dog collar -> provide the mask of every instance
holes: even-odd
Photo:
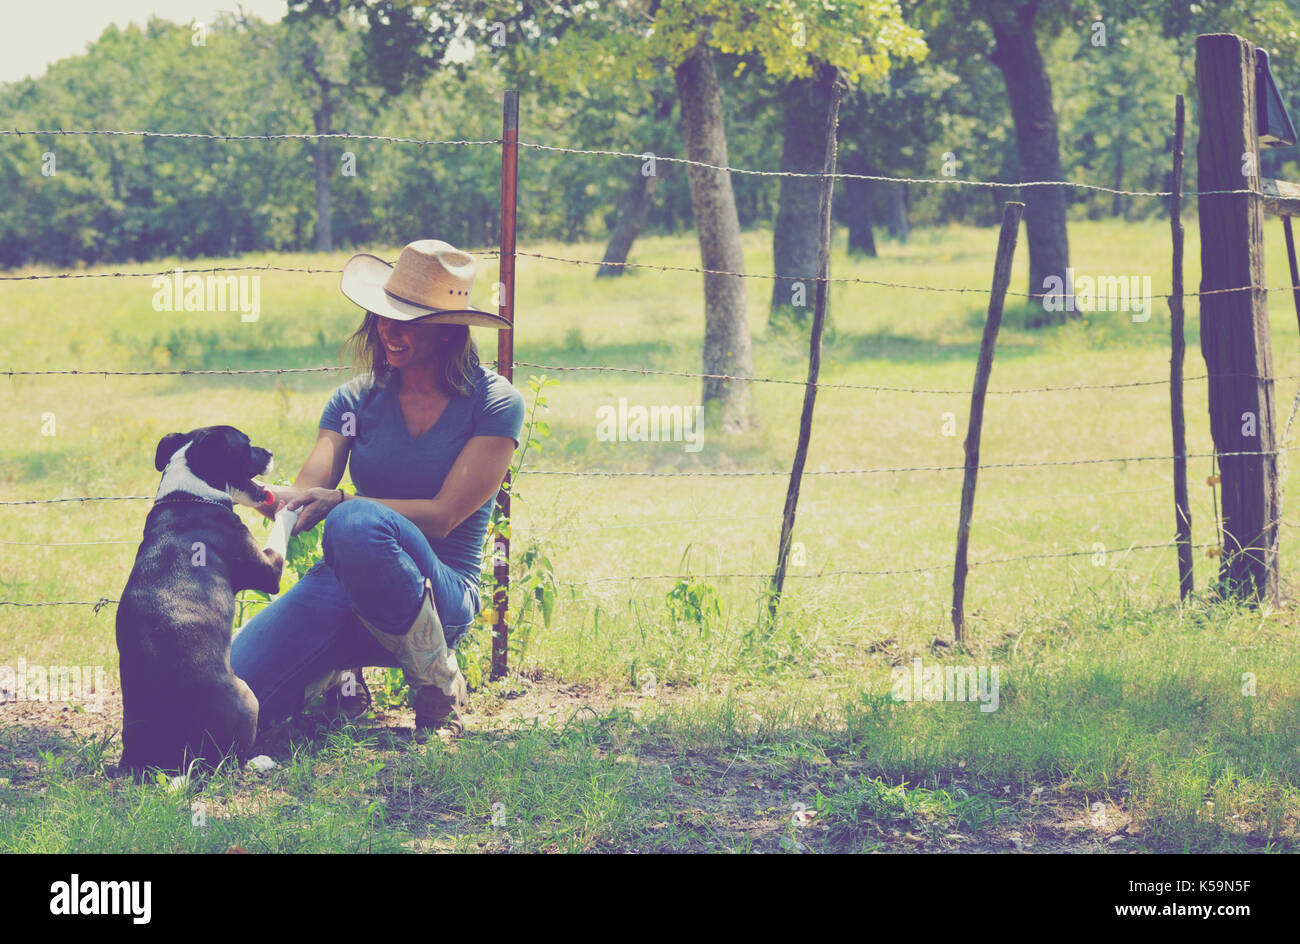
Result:
[[[205,503],[217,505],[233,511],[233,500],[227,497],[223,500],[204,498],[189,493],[174,491],[161,498],[155,499],[154,505],[165,503]]]

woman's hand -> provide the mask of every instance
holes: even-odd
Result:
[[[290,536],[310,530],[326,517],[329,512],[344,499],[338,489],[329,489],[318,487],[309,489],[289,501],[283,506],[287,509],[298,513],[298,519]]]
[[[275,502],[257,506],[256,510],[270,520],[274,520],[276,514],[292,500],[304,494],[303,490],[292,486],[272,485],[273,486],[263,486],[275,496]]]

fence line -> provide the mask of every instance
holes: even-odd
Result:
[[[701,522],[716,521],[780,520],[780,513],[771,514],[699,516],[688,518],[660,519],[609,525],[573,525],[533,532],[516,524],[517,531],[532,540],[540,540],[577,531],[590,532],[636,528],[647,528],[662,525],[694,525]],[[1169,489],[1168,482],[1151,487],[1082,493],[1056,493],[1025,496],[1009,495],[993,496],[984,501],[983,505],[1001,506],[1012,503],[1019,505],[1035,502],[1077,498],[1095,499],[1119,495],[1147,494]],[[24,542],[0,540],[0,546],[53,547],[120,545],[137,545],[138,541]],[[909,510],[920,508],[947,509],[951,507],[933,502],[923,502],[913,504],[868,506],[859,510],[864,514],[870,514]],[[813,511],[800,516],[809,519],[842,518],[842,514],[836,512],[824,513]],[[666,546],[666,541],[654,546]],[[956,508],[958,503],[954,503],[950,510]]]
[[[954,178],[909,178],[847,173],[815,173],[758,171],[684,159],[610,150],[566,148],[519,140],[518,146],[557,153],[655,160],[759,177],[836,178],[907,184],[945,184],[1015,190],[1044,187],[1061,187],[1125,196],[1170,197],[1174,192],[1123,190],[1066,180],[1007,182]],[[502,140],[431,140],[345,133],[226,135],[201,133],[99,130],[14,131],[0,130],[2,135],[109,135],[148,138],[192,138],[226,142],[340,139],[426,146],[495,146],[507,143]],[[732,272],[694,267],[590,261],[519,251],[517,255],[570,264],[643,268],[747,278],[812,282],[844,282],[915,291],[986,294],[988,289],[914,285],[851,277],[823,278]],[[520,474],[577,477],[752,477],[788,475],[784,470],[632,472],[535,469]],[[149,371],[0,371],[11,376],[73,374],[121,376],[208,374],[299,373],[349,370],[348,366],[346,367]],[[806,381],[596,366],[546,366],[507,359],[510,364],[549,370],[596,370],[810,386]],[[1172,541],[1093,551],[1030,554],[971,562],[970,567],[1174,548]],[[1025,468],[1174,460],[1174,456],[1139,456],[980,465],[983,469]],[[938,572],[952,565],[884,570],[841,570],[788,574],[797,579],[818,579],[839,576],[888,576]],[[179,270],[149,273],[67,273],[0,276],[3,281],[46,280],[69,278],[118,278],[170,276]],[[278,271],[311,274],[339,274],[339,269],[266,265],[180,269],[188,274],[224,272]],[[966,465],[806,471],[807,475],[858,475],[931,471],[966,471]],[[989,392],[1013,394],[1165,385],[1165,380],[1033,388]],[[1282,456],[1300,447],[1288,447],[1290,426],[1300,402],[1299,390],[1280,447],[1275,450],[1188,454],[1179,458],[1226,456]],[[4,506],[96,501],[154,500],[154,495],[137,496],[89,496],[0,502]],[[830,382],[811,385],[890,392],[965,395],[966,391],[891,387]],[[1241,292],[1295,291],[1299,286],[1269,287],[1254,284],[1202,292],[1180,293],[1180,298]],[[26,603],[0,600],[0,606],[41,606],[86,605],[98,610],[117,601],[102,597],[96,601],[55,601]],[[563,585],[580,586],[611,581],[681,579],[681,574],[609,576]],[[131,541],[40,543],[4,541],[6,545],[52,547],[127,544]],[[702,574],[707,579],[769,579],[769,573]],[[1189,191],[1184,196],[1233,195],[1259,193],[1252,189]],[[1024,298],[1065,298],[1064,293],[1009,293]],[[1151,301],[1165,295],[1132,295],[1129,299]],[[1164,489],[1164,485],[1127,491],[1131,493]],[[480,256],[501,255],[487,249]],[[1203,543],[1195,548],[1217,547]],[[1270,382],[1279,378],[1256,378]]]
[[[1131,544],[1126,547],[1070,552],[1039,553],[969,562],[968,567],[988,566],[1036,560],[1066,559],[1096,555],[1127,554],[1133,551],[1169,549],[1175,547],[1176,539],[1171,539],[1163,543],[1141,545]],[[578,582],[562,582],[559,586],[574,587],[609,582],[671,579],[672,580],[695,577],[714,579],[769,579],[770,575],[765,572],[734,572],[696,575],[669,574],[651,575],[628,575],[597,578]],[[949,565],[944,564],[925,567],[875,571],[850,570],[828,571],[806,574],[787,574],[799,579],[821,579],[838,576],[893,576],[944,571]],[[95,601],[49,601],[27,602],[0,600],[0,606],[36,607],[49,606],[92,606],[96,614],[105,605],[116,605],[119,601],[102,597]],[[1300,524],[1285,521],[1279,516],[1274,523],[1300,529]],[[1220,548],[1218,544],[1197,544],[1194,549]]]
[[[778,276],[774,273],[754,272],[732,272],[726,269],[707,269],[692,265],[671,265],[651,263],[612,263],[590,259],[578,259],[520,250],[515,255],[574,265],[596,265],[603,268],[638,269],[654,269],[660,272],[687,272],[736,278],[761,278],[768,281],[803,282],[840,282],[914,291],[933,291],[937,293],[983,295],[988,294],[988,289],[969,289],[957,286],[917,285],[910,282],[890,282],[854,276]],[[0,282],[24,282],[56,280],[63,278],[154,278],[173,275],[178,270],[192,276],[217,272],[296,272],[312,274],[339,274],[343,269],[319,269],[294,265],[267,265],[219,265],[197,269],[179,267],[158,272],[67,272],[31,274],[27,276],[0,276]],[[1207,291],[1184,291],[1179,298],[1202,298],[1207,295],[1224,295],[1242,291],[1259,291],[1266,294],[1300,289],[1298,285],[1240,285],[1225,289],[1211,289]],[[1007,291],[1018,298],[1067,299],[1064,291]],[[1155,293],[1147,295],[1127,295],[1128,299],[1146,301],[1175,298],[1170,293]],[[464,250],[475,255],[487,257],[500,256],[500,250]]]
[[[733,515],[699,516],[691,518],[658,519],[610,525],[585,525],[579,524],[550,529],[534,534],[523,528],[518,528],[530,538],[540,538],[577,531],[597,531],[679,524],[694,524],[701,521],[778,520],[782,517],[780,513],[757,515]],[[1119,495],[1145,494],[1169,489],[1169,482],[1158,485],[1139,489],[1124,489],[1082,493],[1054,493],[1025,496],[1009,495],[995,495],[980,503],[1001,505],[1013,502],[1017,504],[1040,501],[1055,501],[1072,498],[1098,498]],[[922,508],[955,510],[960,502],[953,502],[950,506],[931,501],[902,505],[896,504],[868,506],[859,510],[865,514],[907,510]],[[800,515],[801,518],[844,518],[840,512],[819,513],[815,510]]]
[[[562,153],[632,158],[644,161],[651,157],[656,161],[723,171],[734,174],[764,177],[818,178],[851,179],[875,182],[911,184],[941,184],[965,186],[982,186],[997,189],[1021,189],[1043,187],[1068,187],[1115,195],[1157,197],[1167,197],[1173,195],[1171,191],[1130,191],[1073,181],[1029,181],[1019,182],[985,181],[952,177],[930,178],[915,178],[860,174],[838,171],[833,173],[815,172],[760,171],[674,157],[610,150],[561,147],[519,140],[519,147]],[[1223,195],[1254,193],[1259,191],[1247,189],[1232,190],[1184,191],[1184,196]]]
[[[630,575],[595,578],[576,582],[563,581],[557,582],[560,587],[575,587],[608,582],[694,578],[714,580],[729,579],[770,579],[771,574],[764,572],[731,572],[729,573]],[[1175,543],[1171,540],[1160,544],[1136,545],[1111,549],[1024,555],[971,562],[970,567],[997,565],[1017,562],[1127,553],[1137,550],[1171,549]],[[840,576],[892,576],[943,571],[951,564],[924,567],[874,571],[858,570],[823,571],[805,574],[789,572],[788,577],[800,579],[821,579]],[[96,614],[103,606],[118,604],[117,600],[102,597],[95,601],[49,601],[27,602],[0,600],[0,606],[34,607],[51,606],[94,606]],[[1198,548],[1215,547],[1219,545],[1194,545]]]
[[[566,470],[530,469],[520,475],[551,475],[569,477],[742,477],[785,476],[789,474],[787,470],[699,471],[659,472],[597,470]],[[1048,460],[1020,463],[981,463],[979,469],[1026,468],[1154,461],[1172,461],[1175,456],[1137,456],[1065,460]],[[941,471],[965,471],[966,465],[949,466],[887,467],[860,469],[825,470],[806,470],[803,475],[855,475],[893,473]],[[1300,449],[1300,445],[1284,449],[1210,453],[1188,453],[1183,458],[1197,458],[1233,456],[1268,456]]]
[[[722,380],[726,381],[808,385],[806,380],[759,377],[601,365],[550,365],[515,360],[514,365],[546,370],[562,371],[603,371]],[[988,394],[1022,394],[1109,389],[1121,389],[1149,386],[1168,386],[1168,377],[1159,380],[1126,382],[1114,384],[1084,384],[988,390]],[[819,381],[814,386],[832,389],[852,389],[883,392],[969,396],[969,389],[920,388]],[[1300,379],[1300,375],[1285,375],[1270,377],[1233,373],[1220,376],[1249,377],[1267,382],[1290,379]],[[1208,379],[1208,375],[1198,375],[1184,379],[1189,382]]]
[[[911,184],[937,184],[984,187],[995,189],[1025,189],[1043,187],[1066,187],[1113,195],[1153,197],[1167,197],[1173,195],[1170,191],[1125,190],[1073,181],[986,181],[952,177],[916,178],[868,175],[837,171],[833,173],[819,172],[763,171],[714,164],[682,158],[612,150],[563,147],[519,140],[518,147],[558,153],[631,158],[643,161],[652,156],[655,161],[725,171],[732,174],[767,177],[854,179],[875,182]],[[225,134],[136,130],[68,129],[59,128],[43,130],[0,129],[0,136],[112,136],[169,139],[198,139],[228,143],[233,141],[318,140],[362,140],[417,145],[422,149],[427,146],[497,146],[504,143],[502,139],[419,139],[345,132],[253,134]],[[1184,196],[1247,194],[1259,192],[1249,189],[1185,191]]]
[[[605,267],[654,269],[660,271],[677,271],[727,276],[741,278],[817,283],[817,282],[861,284],[918,291],[987,295],[988,288],[945,287],[929,286],[852,277],[789,276],[764,273],[750,273],[661,264],[583,260],[517,250],[516,255],[571,264]],[[1289,285],[1270,288],[1265,286],[1247,285],[1236,287],[1196,292],[1183,292],[1180,297],[1189,298],[1247,291],[1274,292],[1285,291],[1290,292],[1300,287]],[[1062,292],[1024,293],[1008,291],[1008,295],[1026,298],[1055,298],[1063,301],[1067,296]],[[1151,300],[1174,297],[1167,293],[1155,293],[1147,295],[1129,295],[1130,299]]]
[[[970,562],[969,568],[1035,560],[1060,559],[1121,553],[1139,550],[1156,550],[1174,548],[1173,539],[1162,544],[1132,545],[1120,548],[1084,551],[1024,555]],[[605,577],[576,582],[561,582],[559,586],[583,586],[595,583],[667,579],[680,579],[684,577],[697,577],[701,579],[725,579],[758,578],[770,579],[770,573],[705,573],[696,575],[669,574],[655,575],[630,575]],[[838,576],[889,576],[943,572],[953,567],[950,563],[916,568],[871,571],[851,570],[825,571],[807,574],[787,573],[788,577],[807,579],[819,579]],[[1217,545],[1194,545],[1198,548],[1217,547]]]
[[[1162,543],[1146,544],[1131,544],[1126,547],[1070,552],[1037,553],[969,562],[968,568],[1038,560],[1052,560],[1101,555],[1124,554],[1140,550],[1176,549],[1177,536]],[[770,574],[765,573],[731,573],[684,575],[680,574],[611,576],[578,582],[563,582],[561,586],[583,586],[594,583],[664,579],[678,579],[693,577],[713,579],[754,578],[770,579]],[[949,570],[953,565],[941,564],[925,567],[878,571],[843,570],[837,571],[824,571],[813,574],[787,574],[804,579],[816,579],[835,576],[889,576],[922,573],[936,573]],[[1269,523],[1300,529],[1300,524],[1285,521],[1280,514]],[[1194,550],[1222,549],[1220,544],[1191,544]]]
[[[55,375],[118,376],[236,375],[243,374],[275,374],[347,371],[353,369],[350,365],[294,368],[137,370],[94,370],[76,369],[54,370],[0,370],[0,376],[51,376]],[[556,371],[588,371],[629,373],[702,379],[715,379],[736,382],[786,384],[806,386],[807,380],[760,377],[600,365],[552,365],[514,360],[513,366]],[[1166,379],[1104,384],[1051,385],[1032,388],[989,389],[988,394],[1019,395],[1051,392],[1069,392],[1091,390],[1110,390],[1169,385]],[[843,389],[933,395],[966,396],[970,391],[959,389],[921,388],[820,381],[815,386],[828,389]],[[1268,377],[1239,373],[1224,373],[1221,377],[1247,377],[1267,382],[1300,379],[1300,374]],[[1209,379],[1207,374],[1184,378],[1189,382]]]
[[[41,542],[24,542],[0,540],[0,546],[50,547],[92,546],[115,545],[138,545],[139,541],[90,541],[45,543]]]
[[[771,477],[788,475],[782,470],[688,471],[666,472],[641,471],[524,469],[519,475],[520,479],[533,475],[548,475],[564,477],[645,477],[668,478],[720,477]],[[1065,460],[1047,460],[1019,463],[1001,463],[981,464],[980,469],[1031,468],[1153,461],[1173,461],[1174,456],[1136,456]],[[807,470],[805,475],[853,475],[940,471],[965,471],[965,465],[947,466],[889,467],[833,470]],[[138,496],[78,496],[44,499],[8,500],[0,501],[0,506],[7,506],[100,501],[152,500],[157,496],[142,495]],[[1197,458],[1233,456],[1260,456],[1275,455],[1300,450],[1299,445],[1272,450],[1187,454],[1184,458]]]
[[[341,274],[342,269],[267,265],[254,265],[221,266],[198,268],[189,268],[182,266],[169,270],[154,272],[81,272],[21,275],[0,275],[0,281],[20,281],[101,278],[132,278],[173,276],[179,268],[185,275],[218,273],[216,272],[269,271],[314,274]],[[500,255],[498,249],[466,249],[475,256],[491,257]]]
[[[420,147],[444,145],[448,146],[501,145],[501,139],[479,140],[428,140],[366,134],[355,134],[347,132],[255,134],[251,135],[178,132],[159,132],[139,130],[61,129],[53,130],[0,130],[0,135],[21,136],[118,136],[148,138],[200,139],[226,142],[235,141],[312,140],[329,139],[352,140],[371,140],[389,143],[414,144]]]
[[[142,370],[138,371],[120,370],[86,370],[82,369],[64,370],[0,370],[0,375],[15,376],[57,375],[114,376],[158,376],[212,374],[234,375],[239,374],[273,374],[344,371],[351,369],[349,365],[299,368],[226,369]]]

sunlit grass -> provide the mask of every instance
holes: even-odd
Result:
[[[962,760],[967,790],[1040,780],[1089,791],[1121,790],[1155,819],[1161,843],[1219,844],[1228,824],[1205,819],[1207,798],[1256,820],[1293,818],[1297,745],[1286,722],[1295,713],[1298,648],[1281,615],[1178,608],[1174,550],[1091,553],[1170,541],[1173,530],[1171,462],[1154,460],[982,471],[971,539],[972,560],[1087,551],[1084,557],[975,567],[968,580],[971,658],[1004,664],[1002,708],[990,715],[910,704],[874,715],[862,699],[889,693],[889,665],[929,652],[932,639],[952,637],[948,615],[960,472],[809,476],[804,482],[796,532],[807,562],[790,570],[782,621],[769,639],[755,632],[763,580],[710,579],[710,574],[771,572],[802,395],[800,385],[753,383],[755,429],[732,438],[708,432],[698,454],[677,443],[604,443],[594,433],[599,404],[698,404],[700,381],[688,377],[518,368],[516,383],[543,372],[560,383],[549,391],[551,436],[528,464],[532,469],[646,471],[776,470],[782,475],[738,478],[521,476],[515,510],[514,548],[543,547],[562,589],[552,625],[517,627],[515,666],[575,683],[636,689],[647,671],[662,685],[689,686],[695,700],[664,715],[663,734],[722,750],[738,742],[780,753],[793,729],[869,758],[875,773],[923,786],[926,777],[950,778]],[[916,232],[908,245],[882,241],[878,260],[834,258],[832,276],[981,291],[925,292],[850,283],[835,285],[822,381],[955,392],[907,393],[824,388],[818,397],[808,471],[959,465],[996,231],[950,227]],[[292,477],[308,452],[327,395],[347,373],[228,376],[0,378],[0,407],[12,422],[0,450],[4,499],[153,494],[153,448],[164,432],[230,421],[276,453],[278,473]],[[242,324],[237,313],[154,313],[147,277],[0,283],[5,369],[203,369],[329,365],[358,318],[331,275],[264,273],[259,321]],[[1158,296],[1146,322],[1109,312],[1061,327],[1029,331],[1014,298],[1000,339],[984,421],[983,464],[1171,455],[1167,386],[1005,395],[999,389],[1166,380],[1169,369],[1169,310]],[[700,371],[701,276],[636,269],[618,279],[595,281],[593,268],[524,257],[518,263],[516,359],[539,364]],[[4,507],[3,542],[123,542],[46,548],[0,543],[0,600],[115,600],[127,578],[147,501]],[[0,610],[0,652],[38,662],[116,663],[111,606]],[[1071,250],[1078,274],[1149,275],[1156,296],[1170,286],[1166,224],[1074,223]],[[767,328],[768,280],[747,282],[756,376],[802,380],[807,340]],[[648,842],[633,803],[608,802],[602,792],[571,800],[586,812],[576,846]],[[622,578],[686,573],[718,585],[723,617],[715,624],[674,623],[663,604],[670,581]],[[1291,296],[1269,295],[1276,376],[1300,375]],[[473,764],[453,774],[464,815],[482,821],[503,772]],[[1209,458],[1189,462],[1195,543],[1215,542]],[[677,267],[699,264],[693,237],[645,237],[631,260]],[[1188,381],[1188,450],[1210,452],[1205,381]],[[773,720],[766,736],[731,729],[712,709],[740,701]],[[339,268],[349,253],[259,257],[246,263]],[[520,241],[521,250],[598,261],[602,247]],[[770,272],[770,233],[745,234],[747,271]],[[1188,300],[1186,375],[1203,376],[1195,299]],[[842,812],[887,801],[860,783],[830,806]],[[1280,238],[1269,240],[1269,284],[1287,282]],[[1188,231],[1187,286],[1196,289],[1199,252],[1193,219]],[[1286,421],[1297,378],[1277,384],[1275,412]],[[562,779],[565,766],[529,755],[517,763]],[[923,573],[807,579],[820,571],[908,571]],[[611,783],[659,797],[661,779],[618,780]],[[1292,527],[1282,529],[1283,573],[1299,550]],[[1218,563],[1197,552],[1197,589],[1205,588]],[[487,305],[496,263],[485,260],[477,301]],[[485,362],[495,360],[496,334],[475,331]],[[1027,291],[1023,233],[1012,291]],[[535,827],[528,842],[553,848],[554,827]],[[188,264],[172,260],[114,269],[153,272]],[[1261,697],[1242,697],[1242,673],[1257,675]],[[395,247],[365,247],[391,260]]]

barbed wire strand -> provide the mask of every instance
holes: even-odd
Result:
[[[779,521],[782,514],[774,512],[769,514],[699,516],[604,525],[586,524],[555,528],[534,532],[517,522],[514,527],[519,536],[529,540],[543,540],[562,534],[657,527],[667,525],[691,526],[702,522],[721,521],[749,521],[758,520]],[[986,507],[990,504],[998,506],[1075,498],[1097,499],[1119,495],[1146,494],[1169,489],[1169,482],[1154,486],[1137,489],[1125,489],[1083,493],[1058,493],[1023,496],[1010,495],[992,496],[980,502]],[[857,509],[860,514],[876,514],[925,508],[955,510],[960,506],[958,501],[945,506],[934,501],[900,505],[878,505]],[[55,547],[117,545],[138,545],[136,541],[22,542],[0,540],[0,546]],[[832,511],[821,513],[814,510],[801,514],[801,520],[808,519],[843,518],[842,512]]]
[[[521,478],[525,475],[550,475],[570,477],[736,477],[789,476],[789,470],[698,471],[654,472],[601,470],[572,470],[530,469],[521,474]],[[1161,461],[1172,461],[1175,456],[1136,456],[1067,460],[1048,460],[1020,463],[981,463],[979,469],[1029,468],[1114,463]],[[946,471],[965,471],[966,466],[918,466],[914,467],[892,467],[828,470],[804,470],[803,475],[854,475]],[[1257,456],[1276,455],[1280,450],[1218,453],[1218,456]],[[1188,454],[1185,458],[1201,458],[1213,453]],[[1290,450],[1300,449],[1298,445]]]
[[[1036,553],[969,562],[969,568],[1037,560],[1050,560],[1127,554],[1137,550],[1151,550],[1172,549],[1178,544],[1176,536],[1162,543],[1140,545],[1135,543],[1126,547],[1093,549],[1085,551]],[[575,587],[596,583],[665,579],[728,579],[751,578],[772,579],[769,572],[748,573],[626,575],[596,578],[578,582],[561,582],[561,586]],[[820,579],[837,576],[887,576],[945,572],[953,566],[949,563],[913,568],[871,571],[855,570],[823,571],[813,574],[790,573],[786,575],[806,579]],[[1276,524],[1299,528],[1300,525],[1284,521],[1280,511],[1264,529]],[[1196,550],[1221,549],[1221,545],[1204,543],[1191,545]]]
[[[513,366],[562,372],[572,371],[619,372],[743,382],[787,384],[808,387],[808,380],[759,377],[601,365],[550,365],[524,361],[515,361]],[[1053,385],[1031,388],[990,389],[987,394],[1022,394],[1130,388],[1152,386],[1167,386],[1170,381],[1166,378],[1157,380],[1135,381],[1112,384]],[[969,389],[918,388],[823,381],[818,381],[812,386],[829,389],[850,389],[883,392],[969,396]],[[1279,377],[1262,377],[1258,375],[1241,373],[1224,373],[1215,376],[1239,378],[1247,377],[1271,382],[1281,379],[1300,379],[1300,375],[1283,375]],[[1208,374],[1184,378],[1185,382],[1207,380]]]
[[[539,539],[567,533],[653,527],[667,525],[693,525],[704,521],[782,520],[780,511],[756,515],[727,515],[683,517],[606,525],[579,524],[550,529],[534,533],[525,526],[515,522],[514,528],[526,539]],[[1055,493],[1024,496],[1008,495],[995,495],[981,500],[982,507],[991,504],[998,506],[1012,503],[1021,504],[1042,501],[1058,501],[1071,498],[1093,499],[1121,495],[1145,494],[1168,489],[1172,484],[1167,482],[1159,485],[1136,489],[1125,489],[1083,493]],[[855,509],[859,514],[874,514],[925,508],[957,510],[961,502],[953,500],[949,505],[932,501],[898,505],[878,505]],[[843,511],[820,512],[813,510],[800,514],[800,519],[843,518]]]
[[[991,566],[1036,560],[1051,560],[1119,554],[1126,555],[1134,551],[1173,549],[1178,539],[1172,537],[1167,542],[1070,552],[1037,553],[969,562],[969,567]],[[731,572],[730,573],[627,575],[593,578],[580,582],[560,581],[559,586],[576,587],[599,583],[648,580],[709,579],[770,579],[770,572]],[[803,574],[791,572],[786,576],[798,579],[824,579],[830,577],[863,576],[893,576],[946,571],[952,564],[940,564],[923,567],[881,570],[840,570]],[[116,605],[119,601],[101,597],[95,601],[48,601],[26,602],[0,600],[0,606],[32,607],[77,605],[94,607],[96,613],[105,605]],[[1200,550],[1218,548],[1217,544],[1195,544],[1192,549]],[[1293,528],[1300,528],[1300,524],[1283,521],[1279,515],[1275,522]]]
[[[347,371],[354,368],[345,365],[294,368],[131,370],[60,369],[56,370],[0,370],[0,376],[155,376],[273,374]],[[807,386],[809,381],[803,380],[599,365],[552,365],[523,361],[514,361],[513,366],[561,372],[589,371],[631,373],[647,375],[720,380],[736,382],[781,384]],[[989,394],[1014,395],[1095,390],[1111,390],[1168,385],[1168,379],[1107,384],[1052,385],[1028,388],[990,389]],[[920,388],[827,381],[820,381],[813,384],[819,388],[934,395],[968,396],[968,389]],[[1218,377],[1251,378],[1269,382],[1280,380],[1300,379],[1300,375],[1285,375],[1269,377],[1243,373],[1223,373]],[[1208,379],[1208,375],[1195,375],[1184,380],[1190,382]]]
[[[928,178],[915,178],[860,174],[838,171],[834,173],[815,172],[763,171],[740,168],[681,158],[654,155],[649,152],[639,154],[614,150],[573,148],[543,144],[519,140],[519,147],[562,153],[631,158],[691,166],[749,176],[770,177],[851,179],[875,182],[902,184],[944,184],[948,185],[986,187],[997,189],[1020,189],[1044,187],[1068,187],[1115,195],[1157,197],[1167,197],[1174,194],[1170,191],[1131,191],[1072,181],[1030,181],[1018,182],[986,181],[952,177]],[[1260,193],[1250,189],[1183,191],[1183,197]]]
[[[517,250],[515,255],[571,264],[623,268],[642,268],[660,271],[675,271],[764,280],[861,284],[918,291],[988,295],[988,287],[978,288],[930,286],[853,277],[792,276],[763,273],[751,273],[651,263],[613,262],[588,260]],[[1273,288],[1251,285],[1195,292],[1183,292],[1180,297],[1191,298],[1247,291],[1272,292],[1293,291],[1297,286],[1278,286]],[[1075,298],[1089,297],[1080,292],[1068,297],[1064,292],[1027,293],[1008,291],[1007,295],[1035,299],[1055,299],[1064,304],[1067,297]],[[1128,301],[1166,299],[1174,297],[1171,293],[1154,293],[1150,294],[1128,294]]]
[[[226,272],[256,272],[269,271],[314,274],[341,274],[343,269],[290,266],[267,264],[259,265],[218,266],[198,268],[177,267],[170,270],[139,272],[87,272],[47,273],[23,275],[0,275],[0,281],[23,281],[94,278],[113,278],[170,277],[175,276],[178,270],[184,275],[208,274]],[[499,249],[484,248],[463,250],[477,256],[492,257],[501,255]]]
[[[705,477],[765,477],[788,476],[788,470],[685,471],[677,472],[594,470],[550,470],[524,469],[518,476],[519,480],[535,474],[568,477],[646,477],[669,478]],[[1018,463],[1000,463],[980,464],[980,470],[1050,467],[1132,462],[1173,461],[1174,456],[1137,456],[1065,460],[1046,460]],[[821,470],[806,470],[803,475],[854,475],[941,471],[965,471],[965,466],[947,466],[887,467],[859,469]],[[154,495],[134,496],[80,496],[40,499],[6,500],[0,502],[0,506],[11,506],[78,502],[152,500]],[[1217,453],[1218,456],[1256,456],[1277,455],[1283,449],[1266,451],[1248,451]],[[1214,455],[1214,453],[1191,453],[1184,458],[1198,458]],[[1293,446],[1284,451],[1296,451],[1300,446]]]
[[[430,146],[455,146],[500,145],[503,139],[467,140],[463,139],[447,140],[419,139],[345,132],[311,133],[222,134],[195,132],[161,132],[142,130],[60,129],[38,130],[0,129],[0,135],[15,136],[116,136],[165,139],[196,139],[226,142],[235,141],[314,140],[328,139],[345,140],[368,140],[388,143],[413,144],[423,147]]]
[[[937,178],[915,178],[860,174],[840,171],[828,174],[824,172],[763,171],[715,164],[683,158],[604,149],[566,147],[519,140],[518,147],[557,153],[627,158],[706,168],[740,175],[783,178],[815,178],[850,179],[884,183],[925,184],[984,187],[995,189],[1024,189],[1044,187],[1065,187],[1113,195],[1152,197],[1167,197],[1173,195],[1171,191],[1124,190],[1074,181],[987,181],[946,176]],[[303,141],[326,140],[352,140],[417,145],[421,148],[437,146],[496,146],[504,143],[503,139],[424,139],[344,132],[308,133],[223,134],[199,132],[161,132],[140,130],[75,129],[58,128],[45,130],[0,129],[0,136],[112,136],[167,139],[192,139],[228,142],[292,140]],[[1183,197],[1260,193],[1252,189],[1185,191]]]
[[[916,291],[987,295],[987,288],[929,286],[855,277],[792,276],[763,273],[750,273],[663,264],[585,260],[517,250],[515,256],[526,257],[577,265],[625,268],[635,268],[717,275],[748,279],[859,284]],[[136,272],[84,272],[17,275],[0,275],[0,281],[23,281],[96,278],[152,278],[173,276],[177,270]],[[179,270],[185,274],[208,274],[222,272],[276,271],[315,274],[339,274],[342,270],[323,268],[266,265],[229,266]],[[1248,291],[1257,291],[1264,294],[1276,292],[1291,292],[1300,287],[1291,285],[1271,287],[1252,285],[1182,293],[1184,299]],[[1064,306],[1067,297],[1073,299],[1074,310],[1085,311],[1094,310],[1090,303],[1085,307],[1078,304],[1076,299],[1093,296],[1100,293],[1078,293],[1068,296],[1063,292],[1031,293],[1008,291],[1008,295],[1030,299],[1055,299]],[[1128,311],[1132,302],[1174,298],[1170,293],[1120,294]],[[500,256],[499,249],[465,250],[486,257]]]
[[[733,572],[732,573],[629,575],[595,578],[578,582],[560,581],[559,586],[573,587],[605,582],[695,578],[702,579],[746,579],[755,578],[770,579],[770,572]],[[1173,540],[1162,544],[1132,545],[1121,548],[1075,552],[1024,555],[970,562],[969,567],[996,565],[1022,561],[1116,554],[1139,550],[1149,550],[1173,547]],[[890,576],[942,571],[953,565],[947,564],[927,567],[872,571],[854,570],[824,571],[809,574],[789,573],[788,577],[804,579],[822,579],[839,576]],[[0,606],[36,607],[47,606],[86,605],[95,607],[96,612],[105,605],[115,605],[119,601],[101,597],[98,601],[48,601],[26,602],[0,600]],[[1199,548],[1215,545],[1195,545]]]
[[[972,567],[996,565],[1033,560],[1043,560],[1126,553],[1131,551],[1169,549],[1175,547],[1172,539],[1164,544],[1132,545],[1119,548],[1071,552],[1045,553],[1022,555],[971,562],[968,566]],[[765,572],[734,572],[728,573],[628,575],[594,578],[579,582],[557,581],[559,585],[573,587],[605,582],[695,578],[703,580],[760,578],[769,581],[772,574]],[[891,576],[948,571],[954,565],[950,563],[913,568],[882,570],[838,570],[804,574],[789,572],[786,576],[806,579],[821,579],[844,576]],[[1195,545],[1196,549],[1217,545]]]

